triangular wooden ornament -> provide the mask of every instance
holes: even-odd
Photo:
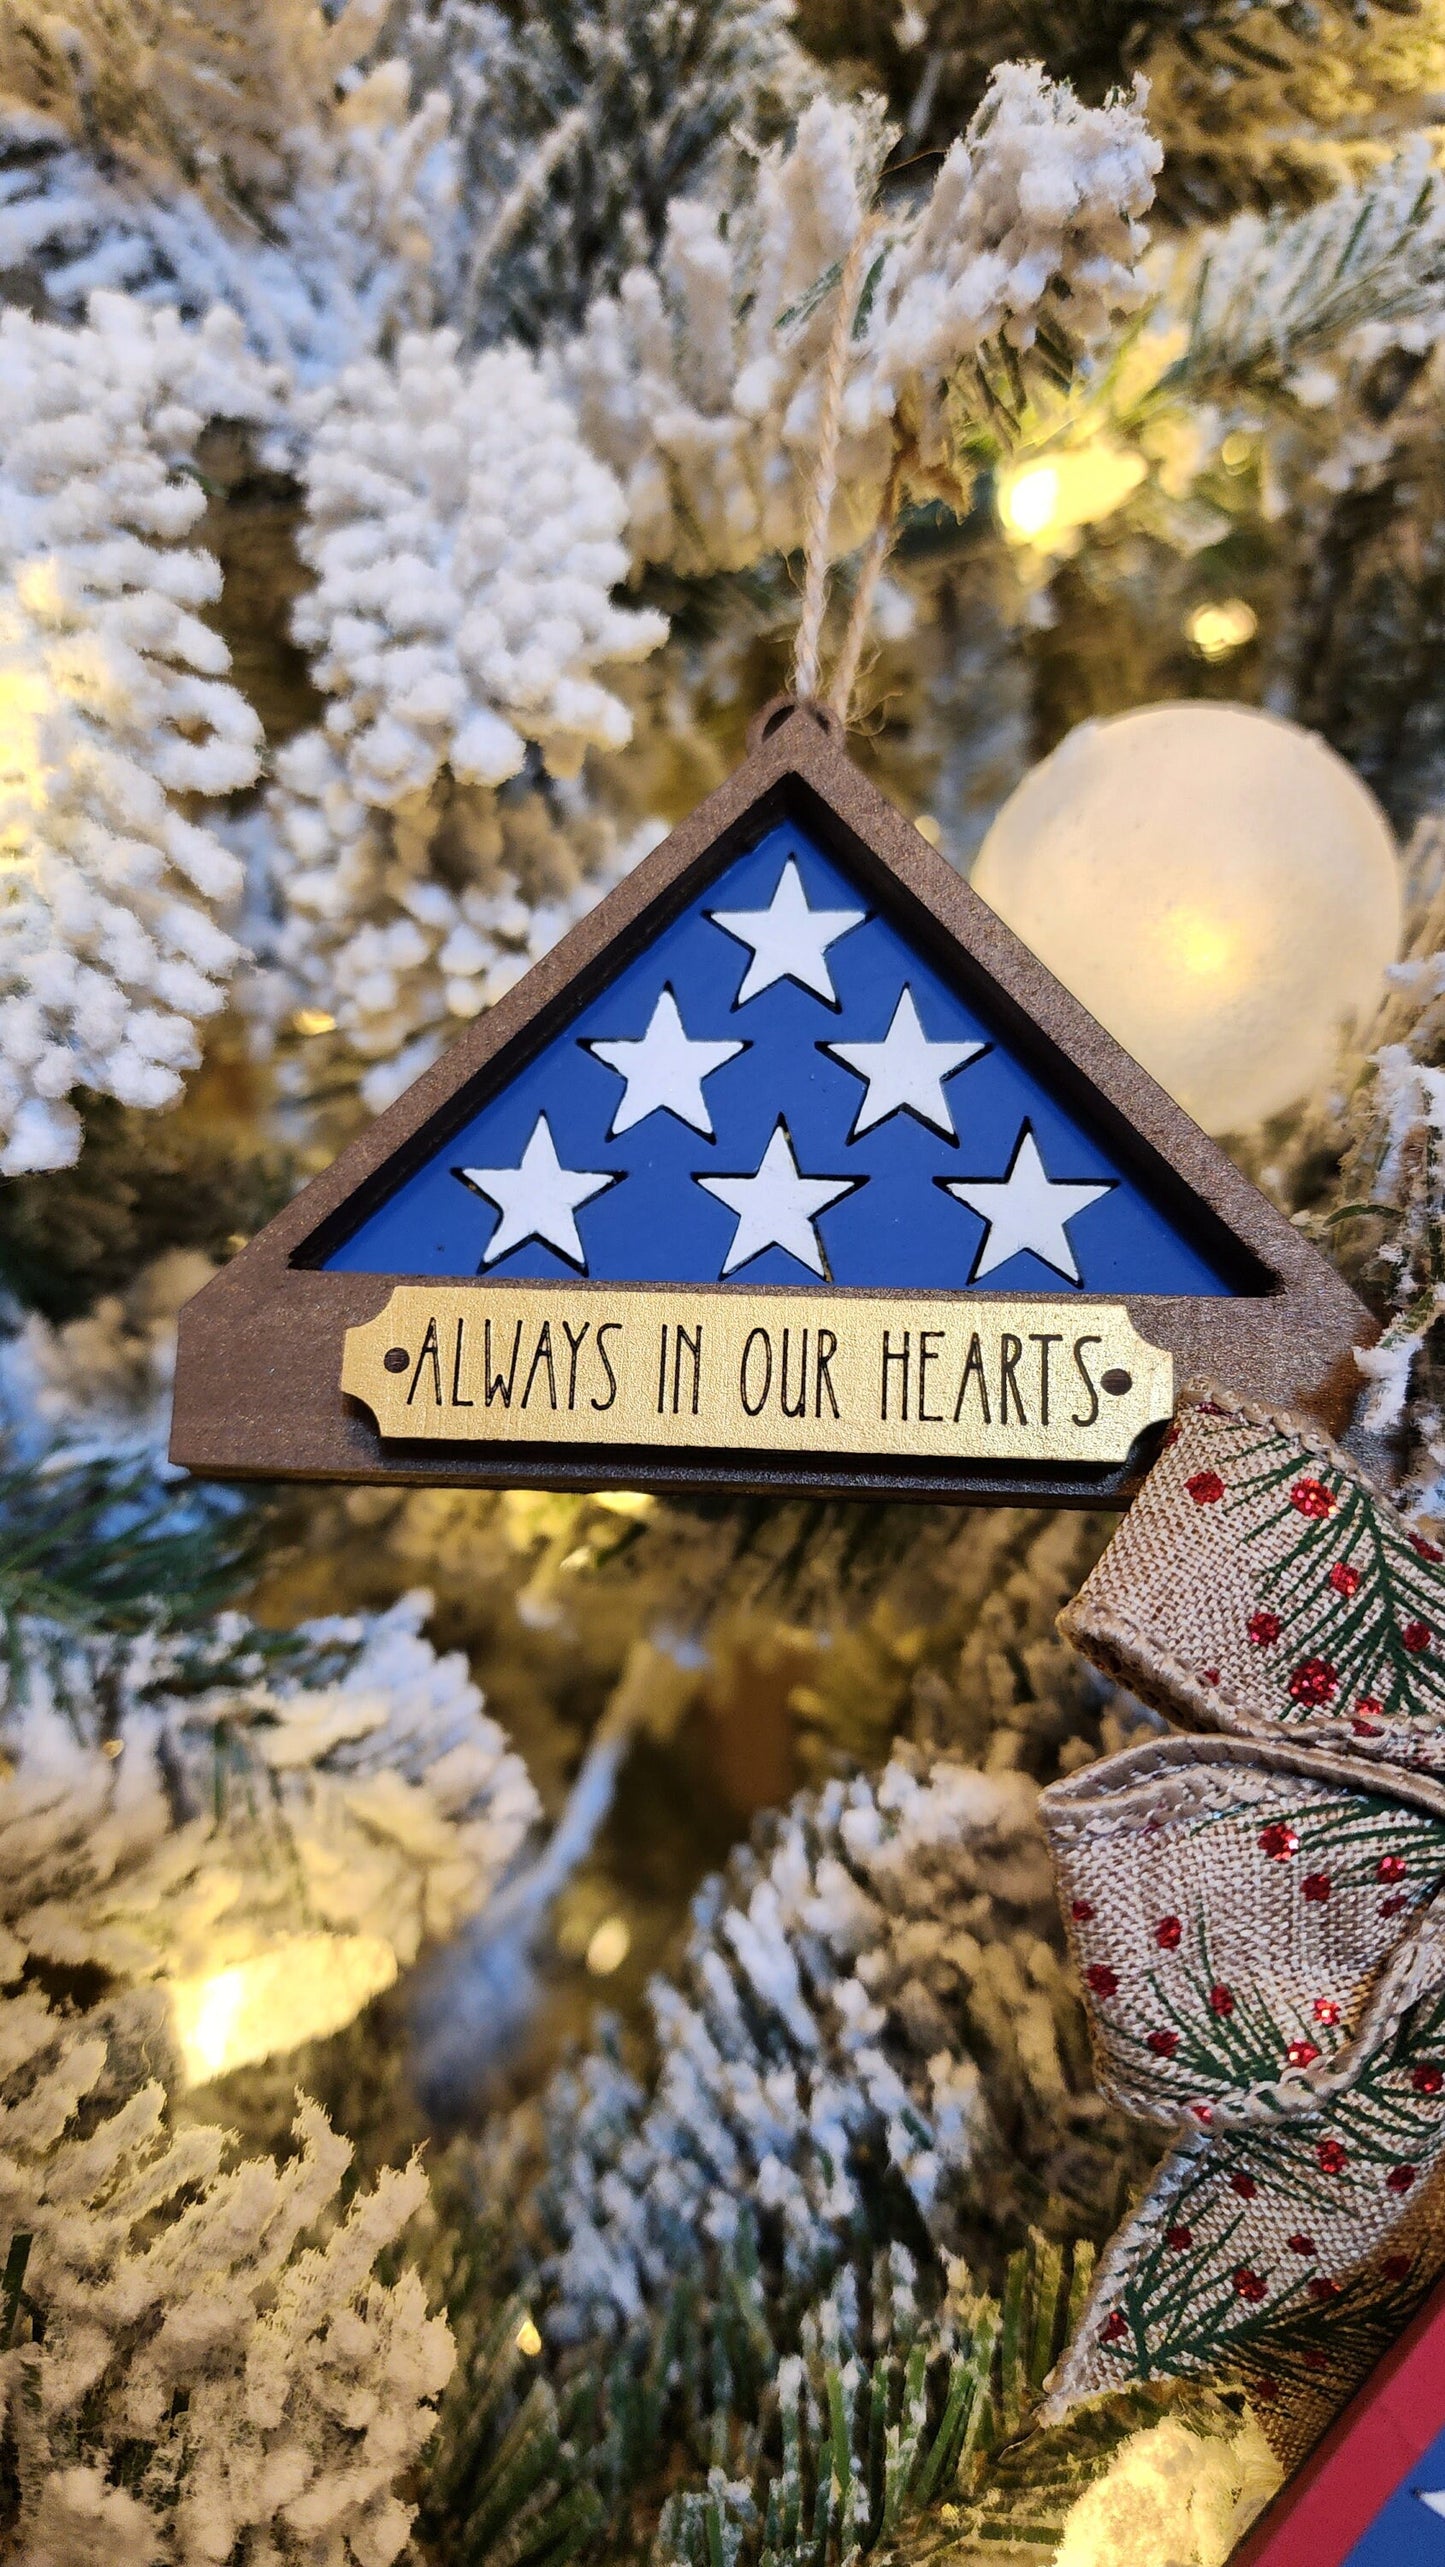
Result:
[[[833,715],[785,702],[759,717],[744,765],[201,1291],[182,1315],[171,1456],[212,1477],[789,1492],[1116,1504],[1137,1486],[1171,1409],[1175,1380],[1199,1373],[1341,1428],[1359,1385],[1351,1351],[1375,1334],[1370,1316],[1324,1260],[1054,978],[851,763]]]

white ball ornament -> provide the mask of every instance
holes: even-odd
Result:
[[[1331,1075],[1344,1022],[1363,1019],[1379,999],[1383,972],[1399,951],[1402,898],[1396,842],[1377,802],[1353,771],[1316,733],[1250,707],[1214,702],[1164,703],[1077,727],[1017,788],[991,826],[971,878],[975,889],[1112,1033],[1208,1131],[1241,1130],[1317,1091]]]

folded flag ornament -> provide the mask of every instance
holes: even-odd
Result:
[[[786,702],[761,719],[745,766],[209,1285],[183,1316],[172,1452],[194,1470],[236,1475],[718,1487],[1093,1501],[1129,1494],[1172,1408],[1175,1365],[1224,1369],[1249,1390],[1338,1418],[1369,1317],[1334,1274],[851,765],[833,716]]]

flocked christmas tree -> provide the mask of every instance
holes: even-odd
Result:
[[[1035,1807],[1039,1789],[1150,1727],[1053,1632],[1109,1528],[1090,1516],[388,1492],[232,1496],[179,1480],[162,1459],[177,1305],[720,778],[790,661],[809,525],[837,566],[815,651],[859,684],[855,754],[962,868],[1020,775],[1080,719],[1168,696],[1225,696],[1294,714],[1351,758],[1410,841],[1407,949],[1330,1089],[1234,1145],[1387,1319],[1364,1389],[1421,1521],[1445,1508],[1445,1113],[1441,467],[1445,260],[1439,8],[778,7],[773,0],[97,0],[78,11],[0,0],[0,1429],[4,2218],[0,2554],[20,2560],[536,2560],[649,2554],[682,2563],[985,2555],[1221,2561],[1273,2468],[1226,2357],[1213,2384],[1124,2397],[1043,2433],[1028,2418],[1151,2143],[1098,2098]],[[816,458],[836,353],[837,477],[819,494]]]

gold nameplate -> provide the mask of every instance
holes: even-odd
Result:
[[[1139,1336],[1122,1304],[701,1288],[444,1283],[399,1285],[376,1320],[347,1329],[340,1386],[371,1410],[383,1439],[426,1442],[649,1447],[1103,1466],[1125,1462],[1139,1433],[1173,1413],[1173,1358]]]

